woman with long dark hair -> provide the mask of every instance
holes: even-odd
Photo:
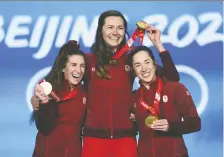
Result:
[[[83,146],[82,157],[125,157],[123,156],[132,157],[136,157],[136,139],[137,129],[135,123],[129,118],[131,113],[131,102],[132,88],[134,77],[131,67],[128,60],[128,56],[124,55],[117,59],[113,59],[113,55],[126,44],[127,22],[124,17],[119,11],[113,10],[109,10],[102,13],[99,18],[95,41],[91,48],[92,52],[88,57],[89,72],[84,79],[84,83],[87,88],[87,98],[88,96],[87,111],[83,133],[84,138],[83,141]],[[179,81],[179,75],[171,58],[167,50],[165,50],[160,40],[160,31],[149,24],[147,28],[147,35],[157,49],[162,60],[164,66],[161,70],[164,76],[169,80]],[[33,100],[32,103],[36,110],[38,106],[38,103]]]
[[[83,52],[79,48],[79,46],[76,41],[69,41],[61,47],[51,70],[44,80],[45,82],[49,82],[52,86],[54,92],[56,96],[62,100],[59,101],[58,99],[54,100],[44,93],[42,88],[38,83],[35,89],[35,95],[39,98],[40,102],[39,106],[39,110],[35,110],[33,116],[38,130],[35,147],[33,154],[33,157],[70,157],[68,156],[76,157],[80,157],[82,145],[81,137],[81,133],[86,110],[86,93],[80,82],[81,82],[85,72],[85,57]]]
[[[119,11],[110,10],[101,14],[99,18],[95,42],[92,47],[92,54],[89,56],[90,72],[84,83],[88,88],[88,95],[87,114],[85,122],[83,134],[84,138],[83,145],[82,157],[90,157],[94,156],[109,157],[136,157],[136,139],[137,129],[135,123],[129,119],[131,111],[131,96],[134,77],[128,59],[128,55],[124,55],[116,60],[112,58],[121,47],[125,45],[126,41],[125,35],[127,34],[127,22],[124,17]],[[147,35],[159,52],[163,62],[164,66],[161,70],[164,76],[169,80],[177,81],[180,79],[177,71],[168,52],[164,48],[160,40],[160,31],[149,24],[147,30]]]

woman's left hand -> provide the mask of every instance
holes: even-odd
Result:
[[[154,121],[154,122],[151,127],[153,130],[162,131],[167,132],[169,128],[169,124],[167,120],[165,119],[161,119]]]
[[[129,119],[132,121],[136,121],[135,114],[131,113]]]
[[[160,39],[161,33],[161,31],[153,26],[152,25],[148,25],[147,29],[146,27],[147,34],[149,38],[154,45],[157,49],[159,52],[165,51],[165,50]]]

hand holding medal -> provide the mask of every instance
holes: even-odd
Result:
[[[49,96],[47,96],[44,92],[43,88],[41,87],[39,83],[38,83],[35,88],[34,95],[35,95],[36,101],[41,101],[41,103],[47,103],[49,100]],[[37,102],[38,106],[33,106],[38,109],[39,107],[39,102],[38,104]]]
[[[47,103],[49,101],[49,97],[50,97],[56,100],[56,101],[60,101],[60,98],[56,95],[54,91],[52,91],[52,85],[48,82],[47,82],[44,80],[43,80],[38,83],[41,88],[42,88],[44,95],[48,97],[48,101],[43,103]]]
[[[151,127],[153,130],[162,131],[166,131],[164,132],[168,131],[169,127],[169,124],[167,120],[165,119],[162,119],[154,121],[152,125],[151,126]]]
[[[63,98],[60,98],[52,89],[52,85],[48,82],[47,82],[44,80],[43,80],[39,82],[39,84],[42,88],[44,93],[46,96],[50,96],[52,98],[57,102],[67,100],[73,97],[77,94],[77,90],[75,89],[74,89],[70,92],[66,94]]]
[[[137,38],[138,37],[139,37],[140,43],[140,45],[142,45],[143,39],[145,32],[146,27],[147,29],[148,24],[142,21],[140,21],[135,24],[138,26],[134,33],[133,33],[131,37],[127,42],[122,48],[118,50],[112,58],[115,59],[117,59],[124,55],[125,53],[131,50],[131,47],[133,43],[134,43]]]

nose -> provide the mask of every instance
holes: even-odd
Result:
[[[81,67],[78,67],[74,70],[76,70],[76,72],[80,74],[81,72]]]
[[[146,71],[147,67],[146,66],[142,66],[142,70],[143,72]]]
[[[113,32],[112,33],[113,35],[117,35],[118,33],[117,28],[113,28]]]

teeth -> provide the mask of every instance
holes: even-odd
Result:
[[[142,74],[143,77],[145,77],[149,76],[149,73],[146,73]]]
[[[71,75],[75,78],[79,78],[81,76],[79,75],[73,74]]]
[[[114,40],[118,40],[120,38],[116,38],[112,37],[110,39]]]

